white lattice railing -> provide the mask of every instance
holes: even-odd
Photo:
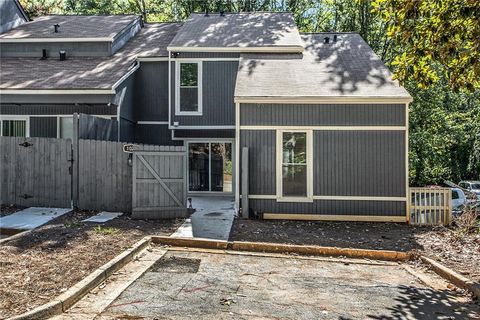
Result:
[[[452,220],[452,192],[450,188],[410,188],[410,201],[409,205],[410,219],[410,224],[417,225],[449,225]]]

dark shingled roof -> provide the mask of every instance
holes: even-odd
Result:
[[[24,39],[33,38],[112,38],[137,19],[140,17],[134,15],[91,15],[87,16],[79,15],[48,15],[38,17],[33,21],[21,25],[5,33],[0,35],[0,39],[16,39],[20,38]],[[54,32],[53,24],[60,24],[59,33]]]
[[[302,51],[300,36],[292,14],[288,13],[257,12],[255,13],[227,13],[223,15],[217,14],[192,14],[187,20],[169,46],[169,48],[184,47],[211,48],[243,48],[247,51],[252,48],[258,48],[262,49],[273,48],[290,48],[298,51]]]
[[[161,23],[147,25],[122,48],[111,57],[97,58],[88,58],[72,57],[63,62],[53,58],[42,60],[38,58],[0,58],[1,75],[0,80],[0,88],[5,89],[110,89],[128,70],[137,57],[168,57],[167,46],[180,27],[181,23]]]
[[[257,54],[253,53],[241,54],[241,60],[236,84],[235,97],[270,97],[280,98],[311,97],[360,97],[410,98],[409,93],[395,81],[392,80],[392,76],[388,69],[380,59],[360,36],[354,33],[339,33],[337,42],[333,42],[333,34],[319,33],[315,34],[302,34],[301,37],[305,51],[301,54]],[[331,42],[326,44],[323,39],[328,36]]]

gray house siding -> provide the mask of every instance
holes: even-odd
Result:
[[[57,117],[30,117],[30,137],[35,137],[56,138],[57,136]]]
[[[226,129],[216,130],[204,130],[206,129],[198,130],[183,130],[175,129],[174,134],[175,138],[183,138],[187,139],[196,138],[209,138],[213,139],[217,138],[234,139],[235,137],[235,130]]]
[[[113,94],[58,94],[54,95],[38,94],[0,94],[0,100],[2,104],[71,104],[77,104],[81,105],[86,104],[91,104],[95,105],[102,104],[107,104],[113,102]]]
[[[406,212],[406,202],[382,201],[350,201],[328,200],[315,200],[311,203],[285,202],[277,202],[276,200],[250,199],[250,206],[255,211],[262,213],[277,213],[300,214],[336,215],[372,216],[405,216]]]
[[[136,72],[134,72],[118,86],[116,90],[116,95],[114,99],[115,103],[119,109],[119,129],[120,141],[129,142],[135,140],[135,126],[136,124],[134,116],[134,109],[136,105],[135,98],[135,86]]]
[[[156,125],[136,124],[135,127],[135,137],[134,142],[146,144],[163,145],[183,146],[183,141],[171,140],[171,130],[169,130],[167,124],[163,125]]]
[[[249,194],[256,197],[250,199],[250,208],[259,213],[382,216],[406,216],[406,201],[400,200],[406,196],[406,135],[404,129],[386,130],[351,130],[353,126],[394,126],[405,127],[405,105],[261,105],[241,105],[241,125],[260,126],[271,126],[275,128],[253,128],[240,130],[240,150],[244,147],[249,147]],[[312,130],[313,146],[313,196],[362,197],[393,197],[399,200],[392,201],[369,199],[360,200],[316,199],[312,202],[279,202],[275,199],[261,199],[262,196],[276,196],[276,129],[282,126],[292,126],[297,129],[313,129],[317,126],[345,126],[347,130]]]
[[[113,105],[102,104],[98,105],[90,104],[58,104],[2,104],[0,106],[0,114],[7,115],[73,115],[73,113],[81,113],[97,115],[117,115],[117,107]]]
[[[171,101],[172,99],[171,108],[172,122],[179,122],[180,126],[235,126],[235,113],[234,94],[238,65],[238,61],[203,61],[202,93],[203,99],[202,107],[203,111],[201,116],[179,116],[175,115],[175,63],[172,63],[172,79],[171,88],[172,92]]]
[[[0,0],[0,33],[6,32],[29,20],[27,18],[21,8],[20,8],[17,0]]]
[[[241,121],[241,125],[275,125],[330,126],[404,126],[406,121],[405,104],[363,104],[359,105],[337,104],[313,105],[271,104],[242,104],[240,117]]]
[[[135,107],[134,111],[136,121],[168,121],[168,62],[164,62],[141,62],[139,68],[136,72],[135,89]]]

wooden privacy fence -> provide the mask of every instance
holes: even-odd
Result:
[[[0,137],[0,204],[13,204],[24,206],[71,207],[71,175],[72,151],[70,139],[30,138],[8,137]]]
[[[133,217],[145,219],[152,218],[162,218],[185,217],[189,215],[186,204],[187,200],[186,175],[186,155],[184,146],[144,146],[142,147],[136,146],[133,155],[133,177],[132,210]]]
[[[23,206],[68,207],[74,206],[80,209],[128,212],[132,211],[133,171],[134,155],[123,151],[125,143],[93,140],[72,139],[0,137],[0,204],[15,204]],[[175,216],[184,216],[182,209],[186,209],[185,152],[184,147],[170,147],[135,144],[134,149],[139,151],[145,164],[137,166],[136,176],[142,180],[135,184],[135,198],[136,207],[146,211],[161,209],[162,213],[156,216],[168,217],[164,209],[177,212]]]
[[[409,207],[410,219],[410,224],[417,225],[449,225],[452,220],[452,191],[448,188],[410,188],[410,203]]]

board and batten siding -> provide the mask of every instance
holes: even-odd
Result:
[[[50,103],[40,104],[36,103],[28,104],[18,104],[0,103],[0,115],[72,115],[75,113],[79,113],[99,115],[111,115],[116,116],[117,112],[117,106],[113,104],[88,104],[80,103],[60,104]]]
[[[175,62],[172,62],[171,76],[172,80],[171,85],[171,122],[179,122],[179,127],[186,126],[235,126],[235,110],[234,95],[238,65],[238,61],[202,61],[202,115],[188,116],[175,114]]]
[[[135,85],[135,105],[134,112],[136,121],[168,121],[168,61],[163,61],[161,62],[141,62],[139,68],[136,72]]]
[[[314,105],[275,104],[240,104],[240,150],[244,147],[249,147],[249,182],[250,208],[259,213],[360,216],[383,216],[406,217],[406,184],[406,106],[399,104],[346,105],[340,104]],[[298,130],[312,130],[313,148],[313,202],[285,202],[276,200],[276,165],[276,131],[286,126],[292,127]],[[394,198],[397,200],[382,200],[382,197]]]
[[[405,126],[405,104],[362,104],[358,105],[340,104],[311,105],[273,104],[241,104],[240,114],[241,124],[251,126],[260,125],[265,126],[270,125],[287,126],[293,126],[297,125],[302,126]]]

